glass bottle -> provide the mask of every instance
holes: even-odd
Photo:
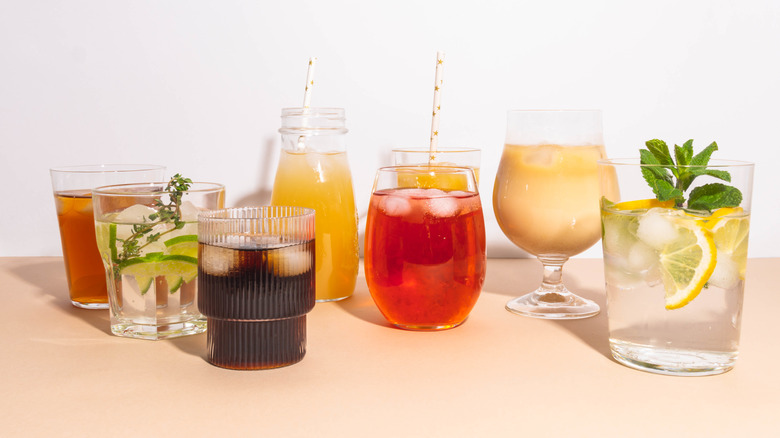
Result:
[[[342,300],[352,295],[355,287],[359,264],[358,231],[358,217],[355,205],[351,173],[347,158],[345,138],[348,131],[345,126],[345,113],[343,108],[286,108],[282,110],[281,139],[281,151],[271,198],[271,204],[307,207],[315,210],[316,236],[316,298],[318,302]]]

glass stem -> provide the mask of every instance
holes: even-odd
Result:
[[[551,294],[568,295],[569,291],[565,287],[562,282],[562,266],[568,259],[568,257],[558,256],[560,257],[550,256],[538,256],[538,258],[544,266],[543,280],[542,284],[538,290],[538,294]]]

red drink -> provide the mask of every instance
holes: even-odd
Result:
[[[459,191],[446,192],[438,189],[415,189],[378,190],[373,194],[369,208],[366,229],[365,262],[366,279],[373,299],[384,316],[395,326],[413,329],[439,329],[455,327],[464,321],[477,301],[484,280],[486,266],[484,221],[479,194],[473,192]]]

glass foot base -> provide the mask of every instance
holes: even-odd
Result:
[[[540,293],[538,290],[533,292],[509,301],[506,305],[506,309],[511,312],[517,314],[536,318],[547,319],[581,319],[591,317],[597,315],[600,310],[599,306],[594,302],[590,300],[582,298],[567,291],[563,292]]]
[[[438,331],[451,329],[459,326],[463,324],[466,320],[455,323],[438,325],[427,325],[409,324],[391,323],[396,327],[406,330],[417,331]]]
[[[75,301],[71,300],[72,305],[78,308],[87,309],[106,309],[110,308],[108,303],[82,303]]]
[[[202,320],[193,320],[191,321],[171,324],[159,325],[151,325],[128,323],[111,323],[111,329],[112,333],[117,336],[141,339],[154,340],[161,340],[174,338],[202,333],[206,331],[206,321]]]
[[[321,299],[316,299],[315,302],[317,303],[332,302],[336,302],[344,300],[352,296],[353,295],[349,295],[347,296],[335,298]]]
[[[724,373],[732,369],[737,359],[737,352],[720,352],[693,350],[671,349],[665,349],[619,341],[610,340],[610,346],[613,357],[622,364],[638,370],[659,374],[681,376],[699,376],[714,375]]]

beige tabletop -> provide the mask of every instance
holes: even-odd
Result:
[[[465,325],[443,332],[411,332],[389,327],[371,300],[362,273],[354,296],[342,302],[318,304],[308,318],[308,352],[303,361],[291,367],[265,371],[231,371],[212,366],[205,361],[205,334],[158,342],[115,337],[109,333],[108,312],[73,308],[68,301],[62,258],[36,257],[32,258],[0,258],[0,436],[394,436],[452,437],[457,436],[726,436],[735,437],[775,436],[780,426],[780,352],[777,320],[780,298],[777,282],[780,258],[749,260],[740,357],[735,369],[723,375],[704,377],[669,377],[637,371],[616,363],[608,351],[606,312],[587,320],[556,322],[516,316],[504,310],[505,301],[536,286],[541,278],[540,264],[534,259],[490,259],[484,291]],[[605,306],[601,260],[572,259],[565,268],[567,286]]]

